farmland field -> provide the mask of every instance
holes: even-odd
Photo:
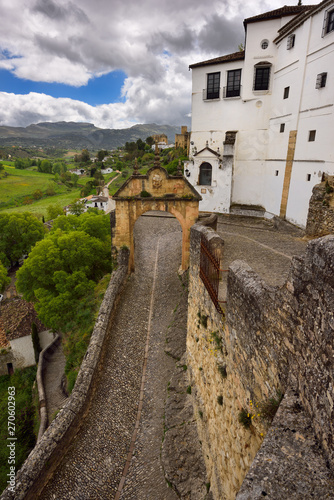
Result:
[[[3,172],[0,176],[0,211],[13,213],[24,212],[29,212],[34,213],[39,216],[46,215],[47,207],[51,204],[58,204],[65,206],[71,203],[80,197],[80,187],[74,188],[70,188],[64,185],[54,182],[54,175],[42,173],[29,169],[23,170],[15,169],[13,166],[5,165],[5,171],[8,175],[4,176]],[[52,196],[45,196],[41,199],[30,204],[23,204],[25,197],[32,197],[33,193],[38,189],[42,191],[44,195],[47,189],[52,187],[56,194]],[[78,183],[85,184],[89,179],[89,177],[81,177]]]

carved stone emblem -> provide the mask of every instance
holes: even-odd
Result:
[[[160,175],[156,174],[152,177],[153,188],[157,189],[161,187],[162,183],[162,177]]]

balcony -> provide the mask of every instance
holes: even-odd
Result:
[[[241,95],[241,90],[242,86],[241,85],[239,86],[234,88],[224,87],[223,90],[223,99],[232,98],[240,97]]]
[[[219,100],[221,95],[221,88],[213,89],[203,89],[203,100],[208,101],[215,100]]]

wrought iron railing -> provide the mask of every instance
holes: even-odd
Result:
[[[201,242],[200,265],[200,277],[204,284],[216,308],[219,313],[224,314],[219,303],[219,284],[221,279],[220,258],[220,252],[217,250],[212,250],[207,240],[202,235]]]

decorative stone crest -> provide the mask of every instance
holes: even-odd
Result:
[[[154,174],[152,178],[152,182],[153,188],[158,189],[162,186],[162,177],[158,174]]]

